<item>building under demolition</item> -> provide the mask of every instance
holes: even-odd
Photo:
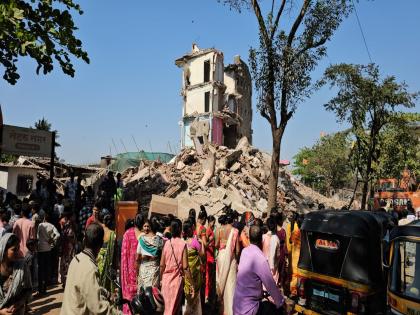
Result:
[[[252,83],[250,74],[247,64],[235,55],[234,63],[225,67],[223,53],[213,48],[207,49],[200,49],[193,43],[192,52],[179,58],[174,63],[183,70],[182,89],[183,103],[181,127],[181,147],[200,147],[208,142],[226,146],[231,148],[236,146],[237,142],[245,135],[252,144]]]

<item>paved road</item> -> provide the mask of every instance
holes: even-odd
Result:
[[[29,313],[36,315],[59,315],[61,307],[63,295],[63,290],[61,286],[62,285],[58,285],[50,288],[47,293],[48,294],[39,298],[34,296],[33,300],[30,306],[33,312]]]

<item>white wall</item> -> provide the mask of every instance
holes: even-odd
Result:
[[[0,171],[0,188],[5,189],[3,190],[7,190],[8,176],[8,172],[6,171]]]
[[[189,60],[187,63],[187,67],[189,68],[190,72],[190,86],[199,84],[204,83],[204,62],[207,60],[211,61],[210,62],[210,80],[212,80],[213,64],[213,58],[214,52],[208,52],[210,53]]]
[[[226,86],[225,94],[232,94],[236,92],[236,82],[234,78],[232,73],[224,73],[224,83]]]
[[[190,115],[196,112],[200,113],[204,113],[205,107],[205,92],[210,92],[210,103],[209,110],[211,113],[212,109],[212,94],[213,86],[209,85],[204,86],[204,87],[186,91],[186,98],[185,115]]]
[[[16,194],[17,183],[17,179],[19,175],[28,175],[33,177],[32,187],[32,191],[36,187],[37,175],[37,170],[33,169],[25,168],[10,168],[9,167],[8,172],[7,191]]]

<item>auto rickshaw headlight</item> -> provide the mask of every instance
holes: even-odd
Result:
[[[366,297],[362,296],[360,293],[354,292],[351,295],[351,312],[356,314],[360,314],[361,315],[366,313]]]

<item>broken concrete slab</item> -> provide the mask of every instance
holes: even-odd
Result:
[[[241,167],[242,166],[241,163],[237,162],[235,162],[230,168],[229,170],[232,172],[234,172],[238,171]]]
[[[183,161],[179,161],[177,164],[177,170],[181,170],[185,168],[186,165],[185,164]]]
[[[223,188],[221,187],[213,188],[214,187],[210,188],[209,193],[211,201],[214,202],[220,201],[224,199],[227,193],[227,191]]]
[[[265,212],[267,209],[268,203],[266,199],[262,198],[261,199],[260,198],[256,204],[258,210],[262,212]]]
[[[236,150],[229,153],[224,157],[220,160],[220,162],[219,166],[220,170],[225,170],[231,167],[232,164],[238,160],[242,153],[242,150]]]

